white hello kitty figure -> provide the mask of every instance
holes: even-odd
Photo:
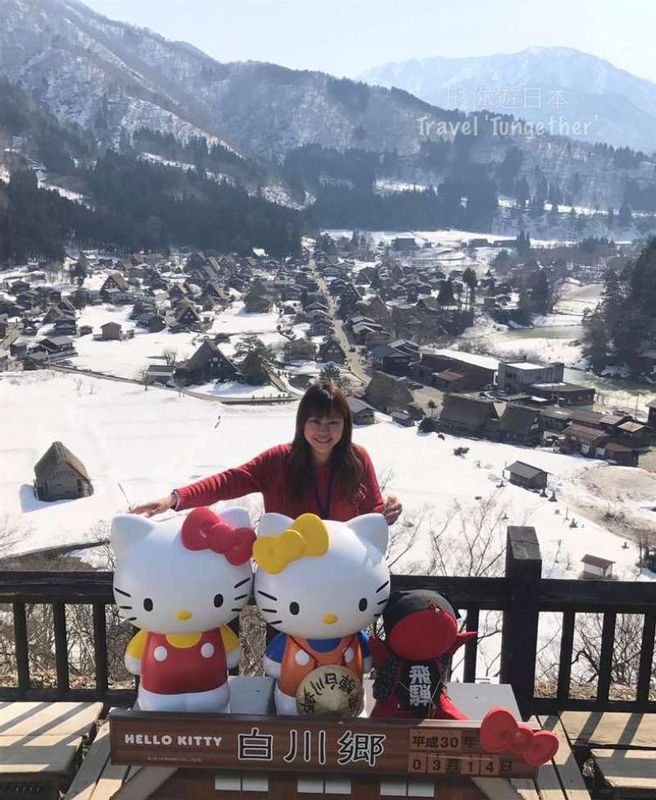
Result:
[[[117,516],[112,523],[111,541],[116,557],[114,596],[122,617],[141,629],[129,643],[125,656],[126,667],[132,673],[141,677],[138,698],[139,709],[149,711],[176,711],[217,712],[226,710],[229,702],[227,670],[238,665],[240,657],[239,640],[226,625],[237,616],[250,597],[252,585],[250,558],[255,537],[246,511],[240,507],[222,511],[220,517],[208,508],[196,508],[183,521],[179,516],[157,523],[136,515]]]
[[[367,514],[345,522],[323,521],[314,514],[304,514],[295,520],[277,513],[269,513],[262,517],[252,555],[258,566],[255,579],[255,596],[258,607],[266,622],[281,632],[268,646],[264,660],[265,673],[276,679],[275,702],[280,714],[297,714],[296,695],[300,682],[316,668],[330,664],[348,668],[361,683],[364,673],[371,671],[371,664],[366,635],[363,631],[383,612],[389,595],[390,577],[385,557],[388,540],[388,525],[381,514]]]

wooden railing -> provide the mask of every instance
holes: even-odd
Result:
[[[457,608],[465,612],[464,625],[467,630],[478,630],[486,611],[502,611],[500,681],[511,684],[523,715],[567,709],[585,710],[656,711],[654,691],[654,638],[656,626],[656,588],[653,583],[543,579],[541,558],[535,529],[528,527],[508,527],[505,577],[484,578],[417,576],[393,576],[392,587],[397,590],[428,588],[444,593]],[[106,606],[113,605],[111,572],[34,572],[0,571],[0,601],[13,617],[13,628],[16,686],[0,686],[0,699],[100,699],[109,704],[128,705],[134,698],[134,690],[109,687],[106,633]],[[52,607],[56,674],[56,685],[51,688],[38,688],[31,679],[26,610],[29,604],[44,604]],[[75,604],[90,605],[92,609],[95,673],[91,688],[75,688],[70,685],[66,607]],[[599,655],[596,670],[596,692],[585,697],[571,697],[577,614],[597,614],[602,621],[598,647]],[[610,696],[614,683],[614,652],[617,615],[636,615],[642,620],[634,657],[637,685],[621,689],[634,695],[633,699],[615,699]],[[556,684],[548,697],[541,686],[536,694],[536,667],[540,613],[554,612],[560,616],[561,631]],[[473,683],[477,675],[478,641],[472,640],[465,647],[462,678]]]

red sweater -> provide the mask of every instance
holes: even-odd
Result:
[[[296,499],[291,498],[288,490],[287,459],[291,450],[291,444],[284,444],[269,449],[243,465],[214,475],[176,490],[179,500],[176,511],[201,506],[208,506],[220,500],[230,500],[255,492],[263,493],[265,512],[278,512],[294,518],[303,513],[312,512],[321,516],[313,486],[309,486],[303,497]],[[335,476],[333,484],[329,518],[338,521],[345,521],[362,514],[384,511],[384,503],[372,463],[368,454],[362,447],[355,445],[363,463],[362,500],[353,500],[349,498],[343,483]],[[321,503],[325,507],[327,502],[330,478],[330,464],[315,469],[316,486]]]

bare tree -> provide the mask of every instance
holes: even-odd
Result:
[[[139,369],[137,373],[136,379],[144,386],[144,390],[147,391],[148,387],[152,384],[152,377],[149,372],[148,367],[144,367]]]
[[[166,365],[171,367],[175,366],[177,354],[177,350],[174,348],[167,348],[163,350],[162,355],[165,361]]]

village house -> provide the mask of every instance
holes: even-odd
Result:
[[[391,413],[392,421],[399,425],[403,427],[412,427],[415,425],[415,421],[411,415],[406,411],[395,411]]]
[[[51,359],[64,358],[76,355],[76,352],[73,340],[67,336],[50,336],[42,339],[38,344],[36,349],[44,353]]]
[[[521,461],[516,461],[504,469],[510,483],[532,490],[546,490],[547,485],[548,473],[545,471]]]
[[[285,342],[284,349],[285,358],[289,361],[315,361],[317,354],[317,346],[311,340],[304,338],[299,338]]]
[[[353,423],[356,425],[366,425],[373,424],[375,420],[374,408],[363,400],[352,396],[347,396],[347,402],[353,418]]]
[[[370,357],[374,368],[391,375],[407,376],[411,374],[413,368],[419,357],[418,346],[413,343],[406,340],[397,340],[388,344],[379,345],[371,350]]]
[[[175,380],[182,385],[188,385],[206,383],[212,381],[223,382],[236,379],[237,371],[235,365],[225,356],[214,342],[206,338],[200,346],[188,360],[176,365]]]
[[[172,331],[182,330],[199,330],[201,325],[201,318],[193,304],[187,301],[183,301],[174,309],[172,323],[168,323]]]
[[[327,319],[317,318],[310,323],[310,336],[330,336],[334,330],[334,326]]]
[[[604,579],[609,580],[613,579],[613,566],[615,562],[605,558],[590,554],[585,554],[581,560],[583,567],[581,577],[585,579]]]
[[[406,384],[397,378],[380,371],[374,371],[373,376],[365,391],[365,398],[371,405],[385,413],[390,413],[396,410],[406,410],[409,404],[413,402],[413,396]]]
[[[529,446],[536,446],[541,443],[544,427],[541,416],[540,410],[526,406],[512,404],[508,403],[505,408],[499,420],[498,430],[501,441]]]
[[[561,452],[569,453],[578,452],[585,456],[611,460],[624,466],[637,466],[639,459],[639,449],[612,440],[611,434],[598,428],[593,428],[586,425],[571,423],[564,430],[558,445]]]
[[[52,328],[51,333],[58,336],[63,335],[73,336],[77,335],[77,323],[75,318],[67,315],[64,315],[54,321]]]
[[[472,397],[467,395],[447,394],[444,398],[443,406],[439,418],[435,420],[435,429],[454,434],[482,438],[498,425],[498,414],[493,401]]]
[[[422,350],[420,360],[414,367],[414,375],[424,383],[435,386],[443,391],[465,391],[480,390],[486,387],[492,387],[494,383],[498,364],[497,360],[489,357],[455,350],[438,350],[434,351]]]
[[[514,394],[527,390],[532,384],[553,384],[563,382],[564,364],[560,362],[555,362],[551,364],[544,364],[525,361],[521,362],[500,362],[498,367],[497,384],[500,391],[510,394]]]
[[[175,377],[176,367],[165,364],[157,364],[155,365],[149,365],[146,371],[144,381],[150,385],[158,384],[168,386],[175,386]]]
[[[339,341],[334,337],[329,337],[324,343],[320,345],[318,356],[319,360],[325,362],[332,362],[336,364],[343,364],[346,359],[346,355]]]
[[[112,340],[122,341],[122,331],[121,324],[114,321],[110,321],[100,326],[101,333],[99,338],[105,341]]]
[[[85,466],[73,453],[60,442],[56,441],[48,449],[34,467],[35,475],[34,487],[35,493],[40,500],[50,502],[66,499],[74,499],[93,495],[93,487]]]
[[[130,288],[127,279],[121,274],[117,272],[112,272],[105,280],[100,289],[101,297],[107,302],[111,302],[116,292],[128,293]]]
[[[137,326],[145,328],[150,332],[158,332],[162,330],[166,327],[166,321],[162,316],[154,312],[145,312],[137,318]]]
[[[594,387],[590,387],[582,386],[565,382],[557,382],[553,383],[536,383],[530,384],[529,389],[532,394],[538,397],[552,401],[562,406],[583,405],[591,405],[594,403],[595,393]]]

